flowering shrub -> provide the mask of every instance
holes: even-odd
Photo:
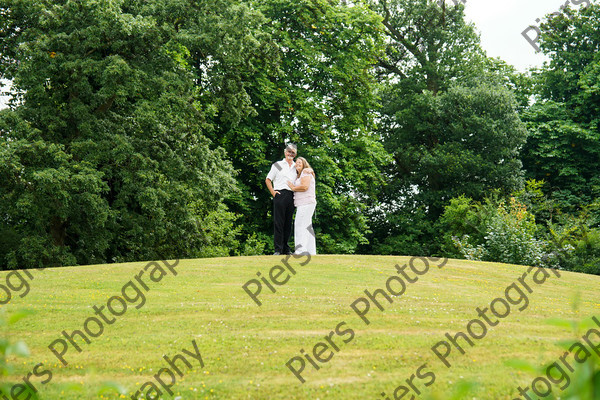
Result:
[[[542,259],[546,245],[543,241],[536,239],[537,228],[534,216],[526,211],[526,207],[519,203],[512,197],[509,206],[507,210],[502,203],[498,208],[497,213],[492,219],[487,228],[487,233],[485,237],[483,259],[487,261],[499,261],[507,263],[516,264],[533,265],[538,266],[542,265]]]
[[[501,202],[492,215],[483,222],[480,228],[484,232],[483,239],[475,240],[469,234],[461,237],[453,237],[453,243],[465,258],[473,260],[491,261],[527,265],[553,267],[557,266],[556,258],[547,252],[548,243],[537,238],[537,228],[534,215],[528,212],[525,206],[518,202],[515,198],[511,198],[508,206]]]

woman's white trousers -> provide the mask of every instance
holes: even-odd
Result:
[[[295,253],[300,254],[305,254],[316,255],[316,241],[314,231],[312,227],[312,217],[316,207],[316,203],[297,206],[294,227],[294,235]]]

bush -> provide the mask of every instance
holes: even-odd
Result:
[[[453,244],[461,255],[467,259],[537,266],[554,267],[558,266],[557,259],[554,255],[548,253],[549,247],[548,242],[538,238],[538,228],[533,214],[529,213],[524,205],[518,202],[515,198],[511,198],[507,206],[502,201],[495,207],[490,199],[483,205],[472,203],[469,199],[457,198],[447,207],[442,219],[451,230]],[[465,221],[462,225],[450,222],[462,214]]]
[[[506,263],[541,266],[543,263],[544,249],[547,247],[545,242],[540,240],[536,239],[537,228],[534,216],[527,212],[526,208],[512,197],[509,206],[507,210],[502,203],[498,208],[497,213],[493,217],[488,225],[487,234],[485,237],[483,259],[487,261],[498,261]]]
[[[239,245],[237,238],[241,230],[242,226],[236,226],[237,215],[229,211],[225,205],[221,203],[212,210],[203,215],[197,214],[197,221],[196,226],[197,230],[197,234],[203,244],[200,249],[194,249],[192,253],[192,257],[226,257],[235,254]],[[205,207],[201,206],[200,210]]]
[[[265,248],[267,248],[268,244],[272,239],[263,233],[255,234],[257,233],[253,233],[248,236],[241,246],[241,250],[240,255],[244,256],[261,255],[265,254]]]
[[[561,217],[560,224],[550,225],[549,230],[552,241],[553,253],[558,256],[561,268],[571,271],[600,275],[600,228],[597,227],[598,223],[594,216],[585,209],[577,217],[570,215],[565,215]]]
[[[583,232],[583,236],[573,243],[573,249],[567,261],[567,268],[572,271],[600,275],[600,230],[596,229]]]
[[[476,203],[470,198],[464,196],[460,196],[450,200],[450,204],[444,208],[445,210],[438,222],[439,230],[444,232],[442,246],[442,250],[446,256],[453,257],[461,257],[465,256],[464,251],[469,254],[468,259],[480,259],[474,257],[483,250],[472,246],[471,243],[482,243],[486,233],[486,229],[487,225],[496,212],[496,206],[492,205],[490,201],[483,205]]]

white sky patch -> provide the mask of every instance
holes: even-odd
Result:
[[[544,19],[546,15],[560,10],[561,6],[565,4],[565,0],[467,0],[465,7],[465,12],[468,19],[474,22],[481,34],[482,46],[491,57],[499,57],[523,72],[530,66],[540,66],[548,59],[540,53],[536,53],[534,49],[522,36],[522,32],[530,25],[539,25],[536,19]],[[576,9],[582,6],[571,6]]]

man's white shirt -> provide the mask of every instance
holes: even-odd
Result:
[[[277,191],[285,189],[290,190],[287,182],[290,181],[294,183],[297,177],[297,172],[295,166],[295,162],[290,166],[286,160],[286,158],[273,164],[267,176],[267,178],[271,180],[273,184],[273,189]]]

